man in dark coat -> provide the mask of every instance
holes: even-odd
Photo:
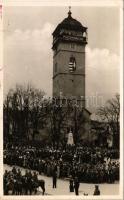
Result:
[[[58,187],[56,186],[57,180],[57,171],[55,170],[53,170],[53,188],[54,188]]]
[[[72,175],[70,178],[69,185],[70,192],[74,192],[74,188]]]
[[[92,195],[100,195],[100,192],[99,187],[100,186],[96,185],[95,186],[94,194]]]
[[[76,176],[74,180],[74,184],[75,194],[78,195],[79,195],[79,185],[80,185],[78,177]]]
[[[15,165],[12,169],[13,174],[16,175],[17,173],[17,168],[16,170]]]

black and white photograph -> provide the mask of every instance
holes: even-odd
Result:
[[[121,8],[118,4],[115,6],[104,6],[97,5],[92,6],[71,4],[71,0],[69,4],[64,4],[63,6],[55,5],[32,6],[30,5],[10,6],[4,5],[2,9],[3,33],[3,68],[0,72],[3,72],[3,162],[2,174],[3,190],[3,196],[30,196],[35,197],[39,196],[43,197],[56,196],[79,197],[82,199],[95,196],[98,197],[119,197],[122,195],[123,176],[122,172],[123,132],[121,123],[122,117],[121,113],[122,109],[121,100],[122,96],[121,73],[121,54],[122,50],[121,41]]]

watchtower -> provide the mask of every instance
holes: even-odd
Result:
[[[85,49],[87,42],[87,28],[83,26],[80,22],[73,18],[70,10],[69,8],[68,17],[63,20],[56,28],[53,33],[53,47],[52,45],[53,53],[53,97],[59,97],[61,93],[62,95],[63,96],[67,98],[74,97],[78,100],[82,99],[83,103],[83,107],[85,107]]]

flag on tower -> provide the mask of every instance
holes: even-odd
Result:
[[[74,72],[76,68],[76,64],[75,61],[73,62],[69,62],[69,70],[70,72]]]

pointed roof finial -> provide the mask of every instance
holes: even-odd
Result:
[[[71,10],[71,6],[69,6],[68,18],[69,16],[70,18],[72,13]]]

